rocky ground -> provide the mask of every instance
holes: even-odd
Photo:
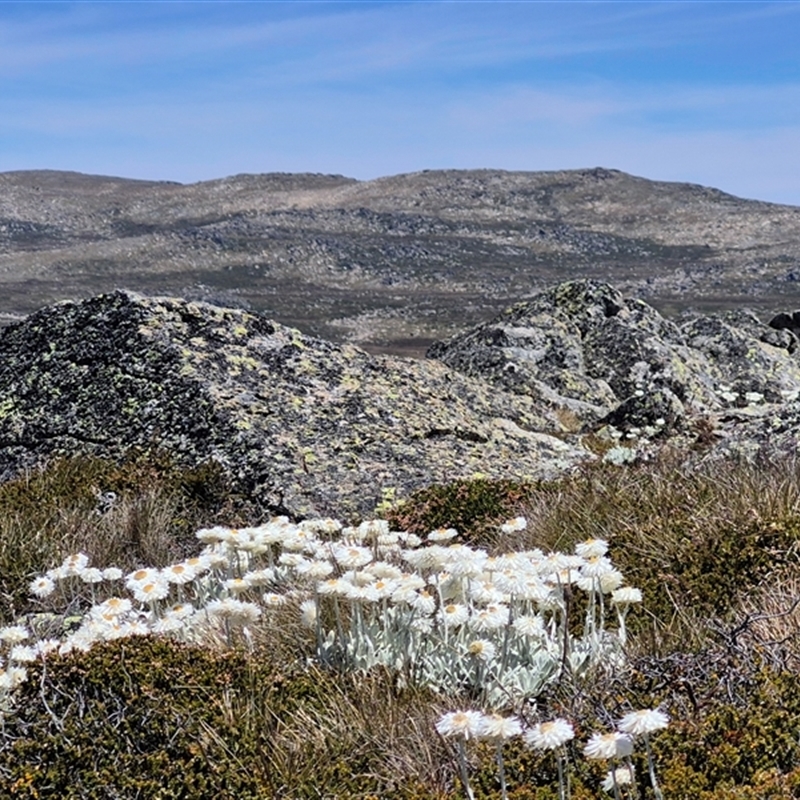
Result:
[[[630,295],[643,298],[670,317],[687,308],[702,311],[751,307],[765,319],[777,311],[800,307],[800,208],[740,199],[716,190],[688,184],[653,182],[610,169],[551,172],[429,171],[362,182],[340,176],[275,174],[239,176],[190,185],[109,178],[50,171],[0,173],[0,323],[7,324],[55,301],[79,299],[120,288],[212,302],[266,313],[270,318],[333,341],[357,343],[372,351],[422,355],[429,344],[487,320],[510,304],[563,280],[581,278],[607,280]]]
[[[533,479],[557,475],[599,456],[620,463],[648,457],[661,445],[706,449],[709,458],[732,453],[752,457],[765,448],[794,450],[800,414],[800,353],[792,316],[777,317],[771,327],[745,311],[667,320],[655,308],[600,281],[580,280],[558,284],[512,306],[494,318],[431,346],[428,360],[372,355],[354,346],[311,337],[254,312],[173,298],[152,298],[122,290],[79,302],[50,306],[0,331],[0,477],[7,478],[54,455],[84,453],[119,456],[131,448],[162,449],[188,465],[213,460],[223,465],[238,491],[269,514],[359,516],[425,485],[478,475],[496,478]]]

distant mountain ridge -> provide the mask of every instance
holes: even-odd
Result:
[[[339,175],[299,174],[240,175],[188,185],[50,171],[0,172],[0,322],[9,321],[60,299],[77,299],[120,288],[252,308],[315,335],[362,344],[370,349],[421,354],[430,342],[486,320],[510,303],[554,283],[576,277],[606,280],[670,313],[691,306],[701,310],[747,306],[766,312],[798,307],[800,297],[800,208],[738,198],[700,185],[651,181],[614,170],[595,169],[546,172],[506,172],[495,170],[440,170],[359,181]]]

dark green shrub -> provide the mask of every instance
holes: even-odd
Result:
[[[492,540],[495,536],[499,525],[518,514],[534,490],[534,485],[505,480],[480,479],[459,480],[443,485],[434,485],[413,493],[405,502],[388,512],[386,518],[395,530],[405,530],[423,536],[438,528],[455,528],[466,541]]]
[[[253,758],[255,742],[241,742],[237,721],[226,703],[232,695],[248,691],[252,673],[242,656],[180,646],[164,640],[136,638],[97,646],[88,653],[47,660],[43,676],[42,667],[31,669],[28,681],[21,687],[14,714],[6,722],[6,740],[0,752],[0,796],[97,799],[110,797],[187,798],[215,797],[252,798],[262,796],[263,779]],[[265,730],[262,744],[268,744],[270,730]]]
[[[268,653],[250,656],[182,645],[166,639],[139,637],[96,645],[90,652],[49,658],[43,666],[31,665],[28,681],[20,687],[14,711],[7,715],[0,745],[0,797],[50,797],[62,800],[209,798],[265,798],[374,797],[413,800],[446,796],[435,786],[429,786],[415,773],[421,755],[404,752],[418,725],[421,731],[417,747],[429,748],[433,712],[430,695],[396,689],[386,673],[343,677],[311,668],[273,664]]]

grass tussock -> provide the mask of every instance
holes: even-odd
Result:
[[[771,593],[770,612],[779,614],[785,609],[776,598],[787,591],[779,589],[800,565],[800,464],[786,460],[753,464],[726,462],[680,461],[665,455],[659,462],[623,469],[610,466],[590,470],[554,485],[541,485],[526,508],[529,540],[545,547],[563,547],[590,537],[608,539],[613,556],[628,581],[643,590],[646,613],[632,628],[648,635],[646,647],[656,651],[702,645],[715,628],[731,623],[745,611],[755,612],[754,600]]]
[[[195,550],[194,530],[221,519],[236,521],[236,502],[218,465],[208,464],[192,469],[181,468],[163,454],[134,453],[123,463],[88,457],[63,459],[11,481],[0,484],[0,624],[9,622],[30,611],[57,610],[64,599],[56,594],[43,603],[31,604],[28,589],[31,579],[72,552],[83,551],[96,563],[131,569],[144,564],[165,564]]]
[[[422,534],[455,526],[462,540],[497,552],[535,547],[566,551],[585,539],[605,539],[628,584],[642,589],[645,603],[628,617],[628,662],[580,681],[567,675],[534,699],[507,709],[528,726],[560,716],[573,721],[576,738],[563,747],[573,800],[614,796],[601,788],[608,764],[584,758],[582,748],[592,733],[609,730],[632,709],[660,708],[670,716],[670,726],[653,737],[652,749],[663,796],[672,800],[789,800],[800,795],[800,606],[797,563],[800,534],[800,469],[796,463],[708,463],[667,458],[626,468],[602,465],[549,484],[475,481],[425,489],[388,514],[392,527]],[[5,713],[0,734],[0,796],[27,798],[379,798],[448,800],[463,796],[456,747],[436,733],[435,721],[452,708],[475,707],[476,697],[405,685],[400,675],[384,668],[350,674],[314,664],[314,633],[300,623],[297,603],[288,602],[231,650],[221,642],[200,647],[148,636],[101,643],[90,649],[32,664],[13,712]],[[212,522],[235,522],[236,510],[214,472],[200,476],[154,465],[65,461],[23,480],[0,486],[0,575],[4,623],[59,600],[32,601],[26,596],[29,579],[81,548],[95,563],[134,567],[144,563],[164,565],[194,549],[193,529]],[[516,800],[557,800],[560,784],[554,753],[532,750],[516,738],[503,746],[507,797]],[[474,797],[502,799],[494,746],[481,742],[466,749]],[[635,787],[621,787],[621,796],[655,800],[644,752],[634,752]],[[98,514],[97,489],[119,494],[112,509]],[[528,528],[499,534],[498,523],[522,514]]]
[[[710,632],[745,611],[755,616],[768,609],[771,619],[758,621],[761,632],[775,626],[790,648],[799,646],[790,634],[792,615],[783,616],[797,595],[794,590],[800,557],[800,463],[780,460],[750,464],[722,461],[709,462],[666,454],[656,461],[623,468],[608,464],[597,465],[553,483],[521,484],[508,481],[464,481],[424,489],[387,516],[392,525],[406,524],[418,534],[441,527],[457,527],[463,540],[498,550],[537,547],[547,550],[569,550],[578,542],[593,538],[608,540],[614,560],[630,585],[642,588],[646,614],[631,622],[632,629],[647,635],[646,648],[659,650],[703,644]],[[526,530],[498,537],[498,521],[523,514],[528,522]]]

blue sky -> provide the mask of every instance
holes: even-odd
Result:
[[[491,168],[534,170],[605,166],[656,179],[708,184],[741,196],[800,205],[800,2],[426,2],[55,2],[0,2],[0,170],[47,168],[189,182],[244,172],[299,171],[338,173],[363,179],[430,168]]]

